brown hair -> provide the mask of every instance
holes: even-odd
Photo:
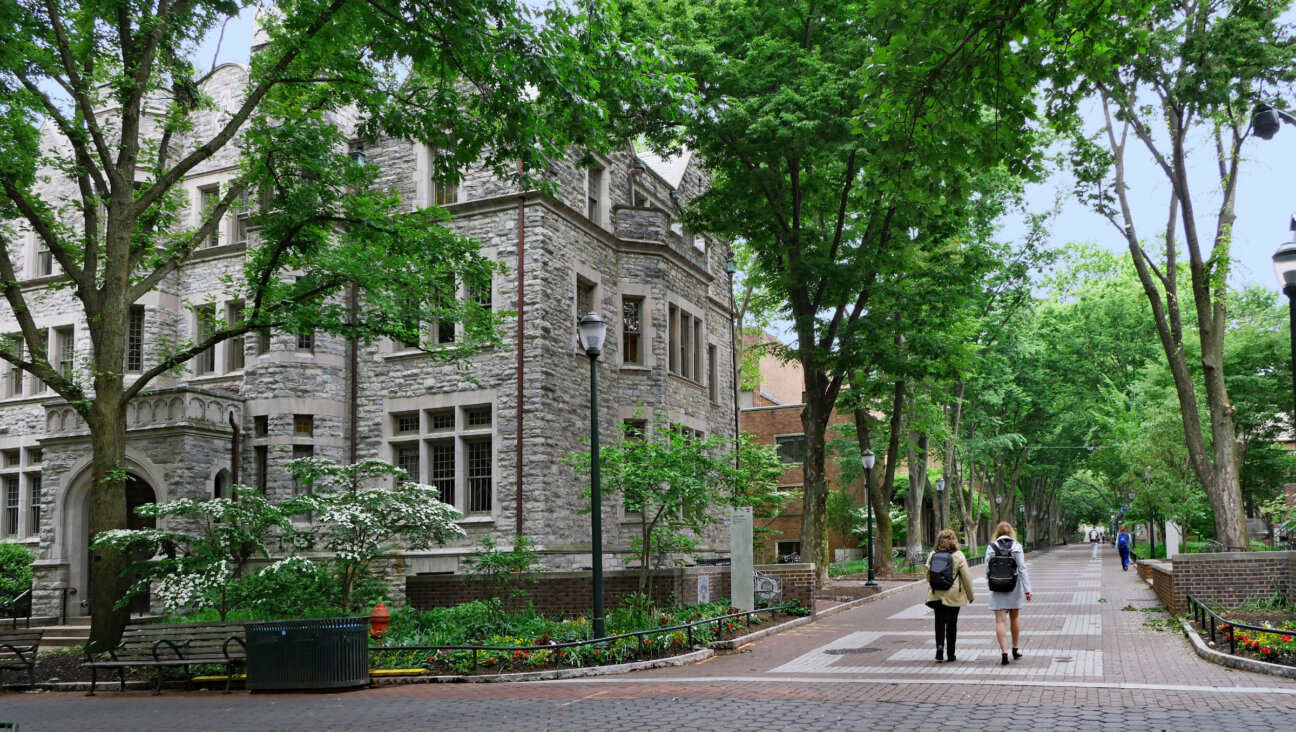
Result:
[[[1015,541],[1017,537],[1014,529],[1010,523],[1004,520],[997,525],[993,540],[996,540],[1003,536],[1010,536]]]
[[[950,529],[944,529],[938,534],[935,544],[935,549],[938,551],[952,552],[961,550],[959,544],[956,533]]]

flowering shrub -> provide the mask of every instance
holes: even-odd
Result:
[[[1287,623],[1280,626],[1274,627],[1272,632],[1264,632],[1236,629],[1226,624],[1219,627],[1218,631],[1225,633],[1233,632],[1236,643],[1239,648],[1265,660],[1296,659],[1296,623]]]

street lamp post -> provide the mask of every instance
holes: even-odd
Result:
[[[868,574],[865,587],[877,587],[874,571],[873,523],[873,507],[871,491],[871,471],[875,464],[875,456],[872,451],[866,449],[861,454],[866,486],[867,516],[867,534]]]
[[[1156,532],[1156,524],[1154,504],[1152,500],[1152,489],[1153,474],[1151,466],[1146,466],[1144,473],[1145,481],[1147,482],[1149,495],[1149,513],[1151,526],[1150,543],[1151,548],[1150,550],[1151,558],[1155,558]]]
[[[601,484],[599,412],[597,390],[597,362],[606,336],[607,326],[605,321],[597,314],[588,314],[581,318],[578,328],[581,341],[590,360],[591,408],[591,514],[593,625],[593,636],[600,639],[606,636],[604,629],[601,517]]]
[[[1289,336],[1292,358],[1293,399],[1296,403],[1296,217],[1293,217],[1289,227],[1293,233],[1293,240],[1285,243],[1279,247],[1273,256],[1274,268],[1280,283],[1289,300]]]
[[[996,506],[995,515],[996,522],[1002,521],[1001,508],[1003,501],[1003,496],[998,494],[995,498],[995,502]]]
[[[1136,493],[1133,489],[1127,492],[1127,497],[1129,501],[1129,505],[1128,508],[1133,508],[1133,504],[1136,497]]]
[[[938,532],[946,527],[946,522],[944,514],[943,497],[943,492],[946,482],[944,478],[940,477],[935,482],[937,493],[937,500],[936,504],[938,524]]]

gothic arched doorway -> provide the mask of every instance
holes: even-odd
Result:
[[[156,527],[156,520],[151,517],[141,517],[136,514],[135,509],[143,505],[156,503],[156,493],[146,481],[132,473],[128,473],[125,487],[127,507],[127,529],[136,530]],[[132,598],[129,607],[129,612],[141,614],[148,612],[150,603],[149,593],[146,591]],[[86,587],[93,586],[90,578],[95,570],[95,559],[94,552],[88,549]],[[148,551],[130,556],[131,562],[149,559]],[[85,526],[90,526],[89,509],[89,500],[86,504]],[[87,548],[93,539],[92,535],[87,542]]]

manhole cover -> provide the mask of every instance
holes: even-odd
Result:
[[[826,654],[831,655],[838,655],[861,654],[876,652],[882,649],[871,647],[867,647],[863,648],[831,649],[823,652]]]
[[[1053,660],[1058,663],[1067,663],[1072,661],[1074,659],[1071,657],[1055,657]]]

